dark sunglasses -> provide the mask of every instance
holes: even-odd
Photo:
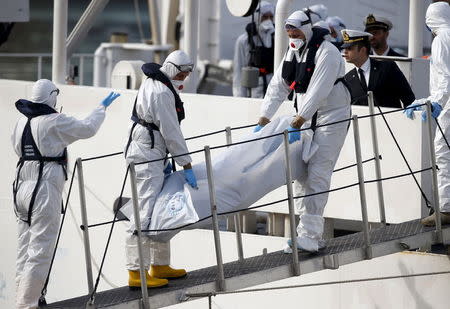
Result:
[[[194,64],[188,64],[178,65],[172,62],[169,61],[167,62],[173,65],[181,72],[192,72],[193,70]]]

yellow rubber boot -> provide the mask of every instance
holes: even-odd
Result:
[[[150,270],[150,276],[157,278],[162,278],[171,279],[180,278],[186,276],[187,272],[183,269],[174,269],[172,268],[168,265],[151,265]]]
[[[147,288],[153,288],[160,287],[164,286],[168,284],[168,280],[164,279],[155,278],[151,276],[147,271],[146,274]],[[128,271],[129,273],[129,277],[128,284],[130,288],[130,289],[134,289],[141,288],[140,272],[138,271]]]

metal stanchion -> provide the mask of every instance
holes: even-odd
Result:
[[[241,227],[240,213],[236,213],[233,217],[234,218],[234,222],[236,237],[237,244],[238,258],[241,263],[244,259],[243,248],[242,240]],[[231,127],[227,127],[225,128],[226,136],[226,141],[229,146],[232,142],[232,138]]]
[[[87,215],[86,204],[86,200],[84,184],[84,179],[82,162],[82,158],[77,158],[77,167],[78,167],[77,171],[80,203],[81,213],[81,217],[83,228],[82,227],[83,235],[85,255],[86,269],[89,295],[93,290],[93,278],[91,256],[89,234]]]
[[[352,117],[353,121],[354,140],[355,146],[355,152],[357,163],[357,167],[359,186],[360,197],[362,217],[363,229],[363,234],[365,247],[365,251],[366,259],[372,259],[372,250],[370,242],[369,228],[366,198],[363,167],[362,160],[360,140],[359,126],[358,121],[358,117],[359,116],[355,115]]]
[[[225,281],[223,263],[221,247],[217,213],[216,196],[214,184],[214,180],[212,170],[210,146],[204,146],[205,154],[205,160],[207,172],[208,183],[210,200],[211,208],[212,220],[214,236],[216,257],[217,260],[218,274],[217,284],[220,291],[225,290]]]
[[[139,203],[137,190],[136,177],[135,165],[132,161],[129,166],[130,168],[130,179],[132,195],[133,206],[133,210],[137,240],[139,260],[139,266],[141,283],[142,299],[142,304],[144,309],[150,309],[148,294],[147,288],[146,275],[147,270],[144,269],[143,253],[142,242],[142,236],[140,220],[139,207]]]
[[[372,117],[370,117],[373,151],[375,159],[375,167],[376,179],[382,179],[381,172],[380,157],[378,143],[376,120],[374,116],[374,101],[373,92],[369,90],[368,95],[368,100],[369,110]],[[386,220],[384,198],[384,194],[382,182],[378,180],[377,184],[377,188],[379,207],[380,221],[384,227],[386,224]]]
[[[432,122],[432,110],[430,101],[427,101],[426,105],[427,113],[427,125],[429,142],[430,158],[431,167],[432,175],[432,182],[433,200],[435,215],[436,233],[437,241],[442,242],[442,238],[441,217],[440,208],[438,187],[437,176],[436,157],[434,144]]]
[[[288,131],[285,129],[283,137],[284,137],[285,157],[286,183],[288,199],[289,212],[290,228],[290,232],[292,248],[292,258],[293,272],[295,276],[300,276],[300,271],[298,255],[297,243],[296,226],[295,221],[294,202],[293,195],[292,180],[290,164],[289,144],[288,135]]]

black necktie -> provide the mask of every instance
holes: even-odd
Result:
[[[367,83],[365,78],[364,71],[360,68],[359,67],[358,71],[360,78],[361,84],[363,88],[364,91],[367,91],[368,89]]]

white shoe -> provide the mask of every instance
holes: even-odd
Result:
[[[299,237],[297,237],[297,249],[299,252],[303,252],[316,253],[320,250],[324,249],[326,246],[326,242],[323,240],[319,240],[317,243],[317,247],[312,244],[306,244],[313,242],[312,240],[308,239],[308,241],[302,241],[303,239]],[[283,253],[291,254],[292,252],[292,244],[291,239],[288,239],[288,240],[283,250],[285,252]],[[317,249],[313,248],[316,247]]]

